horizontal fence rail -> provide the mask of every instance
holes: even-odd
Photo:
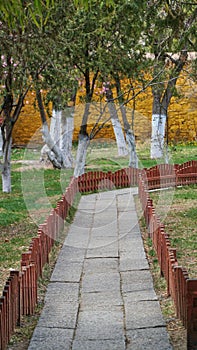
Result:
[[[17,325],[20,325],[22,315],[31,315],[35,312],[35,308],[37,303],[37,282],[42,273],[43,266],[49,262],[49,256],[51,249],[61,233],[64,227],[64,222],[74,201],[75,197],[78,192],[82,193],[95,191],[108,190],[133,186],[139,186],[139,195],[144,213],[147,226],[155,248],[161,268],[161,273],[166,277],[168,288],[168,294],[171,295],[176,306],[177,315],[182,321],[187,330],[188,349],[197,349],[197,279],[190,279],[186,270],[178,265],[176,254],[176,250],[171,248],[169,236],[168,236],[155,213],[153,203],[148,194],[149,190],[197,183],[197,161],[191,161],[180,165],[168,165],[164,164],[158,165],[149,169],[140,169],[128,168],[119,170],[114,173],[97,171],[85,173],[77,178],[72,178],[70,183],[64,194],[43,224],[39,226],[37,236],[33,238],[29,246],[29,250],[21,255],[21,266],[20,271],[15,270],[11,271],[4,287],[2,295],[0,298],[0,349],[5,350],[14,331]]]

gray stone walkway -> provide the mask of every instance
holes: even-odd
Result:
[[[133,194],[137,193],[137,189],[130,188],[83,196],[81,198],[73,224],[71,225],[54,270],[46,294],[45,305],[29,346],[29,350],[132,350],[167,350],[172,349],[161,312],[159,302],[153,288],[153,282],[145,254],[134,204]]]

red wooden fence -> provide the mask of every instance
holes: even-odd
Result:
[[[190,279],[188,273],[185,268],[179,266],[176,255],[176,249],[171,248],[169,237],[155,212],[153,202],[150,198],[148,193],[149,187],[149,179],[146,178],[146,173],[144,173],[139,176],[139,194],[149,235],[152,240],[154,248],[157,254],[159,263],[160,265],[161,273],[165,278],[167,282],[167,289],[168,293],[173,299],[176,309],[177,317],[180,319],[187,330],[187,349],[197,349],[197,279]],[[176,185],[195,183],[197,172],[197,162],[192,162],[177,168],[176,173]],[[185,175],[183,174],[185,170]]]
[[[86,173],[78,177],[78,182],[79,192],[83,193],[86,192],[97,191],[105,189],[122,188],[132,186],[138,186],[139,174],[143,173],[147,180],[147,185],[149,190],[154,189],[172,187],[184,185],[197,183],[197,161],[190,161],[181,165],[177,165],[161,164],[148,169],[141,169],[127,168],[119,170],[114,173],[110,172],[94,171]]]
[[[56,239],[57,239],[64,227],[64,221],[73,202],[77,192],[88,192],[104,190],[105,189],[110,190],[116,188],[135,186],[139,186],[139,194],[144,212],[148,229],[158,256],[162,273],[166,278],[168,286],[168,293],[173,297],[177,310],[177,316],[182,319],[183,323],[187,329],[188,339],[188,349],[197,349],[197,279],[190,280],[188,276],[187,271],[178,265],[176,257],[176,251],[171,248],[169,238],[156,215],[154,211],[153,203],[148,195],[148,190],[151,189],[197,183],[197,162],[193,161],[178,165],[159,165],[152,168],[143,170],[130,168],[118,170],[114,173],[110,172],[106,173],[98,171],[94,172],[89,172],[75,179],[73,178],[61,199],[43,224],[39,226],[37,236],[32,239],[28,252],[23,253],[21,257],[21,267],[20,271],[11,271],[4,288],[2,296],[0,298],[0,349],[5,350],[11,336],[15,329],[16,325],[20,325],[21,315],[33,315],[37,301],[37,283],[38,277],[42,275],[43,266],[49,261],[49,253]]]

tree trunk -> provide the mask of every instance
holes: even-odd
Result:
[[[46,144],[47,148],[46,149],[46,153],[49,159],[55,168],[62,169],[60,168],[64,167],[64,160],[63,155],[61,151],[57,145],[55,143],[50,134],[47,122],[45,122],[42,127],[42,131],[43,139]]]
[[[0,128],[0,157],[2,157],[3,153],[3,139],[1,127]]]
[[[125,132],[126,136],[126,140],[128,145],[129,151],[129,167],[138,168],[138,157],[136,151],[135,137],[133,132],[130,127],[130,125],[127,119],[125,106],[121,104],[120,108],[122,116],[124,127]]]
[[[111,88],[108,86],[107,85],[106,92],[106,96],[108,104],[109,111],[116,139],[118,150],[118,155],[121,156],[126,156],[128,153],[124,136],[121,124],[118,117],[115,104],[113,100],[113,94]]]
[[[5,193],[10,193],[11,191],[11,154],[12,138],[10,134],[10,137],[6,139],[3,149],[3,156],[2,175],[2,191]]]
[[[20,114],[23,104],[24,100],[26,96],[30,86],[27,86],[25,90],[21,90],[19,94],[13,95],[13,76],[12,57],[8,53],[6,60],[7,65],[6,72],[4,97],[4,101],[1,107],[1,112],[3,117],[1,119],[1,131],[0,133],[2,138],[3,144],[2,148],[3,154],[2,177],[2,191],[6,193],[11,193],[11,156],[12,138],[12,134],[13,128]]]
[[[152,117],[152,126],[151,145],[151,158],[154,159],[162,158],[164,155],[165,135],[166,115],[164,114],[153,114]]]
[[[75,169],[74,170],[74,177],[77,177],[83,174],[84,174],[85,170],[85,166],[87,150],[90,141],[88,135],[86,135],[80,134],[79,137],[78,147],[77,152]]]
[[[53,109],[52,114],[52,116],[50,126],[50,134],[56,145],[56,146],[60,148],[61,126],[62,115],[62,111],[61,110],[57,110]]]
[[[60,148],[66,159],[65,166],[67,168],[72,168],[73,164],[72,148],[72,144],[74,125],[74,111],[75,107],[73,105],[72,107],[68,107],[64,110],[62,112],[61,127],[60,144]]]
[[[61,111],[57,111],[53,109],[51,121],[50,126],[50,132],[51,142],[49,139],[49,135],[47,137],[48,143],[43,146],[41,152],[41,161],[45,161],[45,156],[58,168],[62,167],[65,168],[72,168],[73,163],[73,159],[71,151],[72,149],[72,138],[74,126],[73,119],[72,117],[67,117],[68,113],[68,110]],[[55,157],[57,158],[58,164],[54,164],[55,161]],[[56,148],[56,156],[54,152],[54,144]],[[47,122],[45,122],[45,136],[46,134],[46,126]],[[52,147],[51,140],[53,142],[53,147]],[[70,106],[69,108],[69,114],[70,112]]]
[[[85,88],[86,92],[85,101],[85,107],[82,120],[79,136],[79,140],[78,145],[77,154],[74,172],[74,177],[77,177],[81,175],[85,172],[85,165],[87,150],[88,146],[90,142],[90,138],[87,131],[87,126],[90,109],[90,103],[91,103],[94,90],[95,84],[99,71],[97,68],[97,70],[94,74],[92,79],[92,83],[91,84],[90,73],[90,69],[88,66],[85,70],[84,74],[85,80]],[[85,53],[88,59],[89,54],[88,47]]]
[[[42,162],[43,152],[47,152],[46,153],[49,159],[55,168],[57,168],[61,169],[64,165],[64,158],[62,153],[60,149],[56,143],[52,138],[50,134],[46,118],[44,107],[42,100],[42,96],[40,91],[39,88],[36,92],[36,95],[40,112],[41,119],[42,123],[42,133],[43,141],[45,142],[46,146],[42,149],[41,160]]]
[[[173,95],[173,91],[176,85],[177,80],[187,60],[187,50],[183,50],[180,54],[179,59],[175,60],[169,56],[171,60],[174,65],[174,67],[168,81],[166,88],[164,88],[164,85],[159,83],[159,85],[152,88],[153,96],[153,105],[152,124],[151,147],[151,157],[156,159],[163,158],[168,162],[168,152],[164,151],[168,149],[165,146],[165,131],[167,116],[168,109],[171,99]]]
[[[87,123],[89,112],[90,107],[90,103],[86,103],[85,105],[84,116],[83,114],[82,124],[80,129],[78,145],[76,160],[74,172],[74,177],[77,177],[81,175],[85,172],[85,165],[87,150],[88,147],[90,142],[90,139],[87,133]]]
[[[129,167],[138,168],[138,159],[136,151],[135,137],[133,131],[132,131],[129,123],[127,117],[125,105],[123,103],[124,101],[122,97],[121,90],[121,83],[118,75],[117,74],[114,78],[116,82],[116,87],[118,99],[124,127],[124,129],[126,136],[126,140],[128,145],[129,151]],[[133,125],[133,121],[132,119],[132,123]]]
[[[126,131],[126,139],[128,144],[129,150],[129,167],[136,168],[138,168],[138,157],[136,151],[135,137],[134,134],[131,129],[130,129]]]

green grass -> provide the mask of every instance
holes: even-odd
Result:
[[[6,279],[8,277],[10,268],[18,269],[20,266],[21,254],[27,250],[31,241],[31,239],[37,235],[38,225],[39,223],[43,223],[50,212],[52,207],[56,206],[57,202],[61,197],[70,181],[71,171],[64,171],[49,169],[37,169],[26,170],[21,173],[15,163],[12,170],[12,192],[9,194],[5,194],[1,192],[0,197],[0,281],[0,294]],[[26,185],[22,184],[22,176],[26,181]],[[22,153],[20,149],[17,153],[17,157]]]
[[[193,143],[189,143],[191,144],[181,145],[182,144],[172,145],[168,148],[170,148],[170,153],[174,164],[180,164],[190,160],[197,160],[197,144]]]
[[[180,201],[184,200],[192,200],[196,199],[197,194],[196,193],[196,184],[194,185],[190,185],[188,188],[188,186],[177,188],[174,194],[174,200],[182,202]]]
[[[50,201],[51,206],[55,207],[58,200],[64,192],[70,181],[70,178],[72,174],[71,170],[60,171],[60,170],[47,169],[43,170],[44,169],[36,170],[37,169],[27,170],[23,171],[23,181],[27,180],[24,186],[22,183],[21,172],[14,168],[12,171],[11,182],[12,180],[12,191],[10,194],[6,194],[2,193],[1,184],[0,187],[0,226],[8,226],[15,223],[19,222],[27,217],[28,213],[26,205],[24,198],[24,195],[29,196],[29,200],[32,199],[32,209],[34,205],[38,209],[43,207],[43,201],[39,202],[40,198],[45,190],[45,197]]]
[[[196,220],[197,216],[197,207],[193,208],[191,208],[183,213],[184,212],[180,212],[179,215],[184,218],[188,218],[194,220]]]
[[[86,171],[92,170],[115,171],[118,169],[123,168],[128,166],[129,156],[121,157],[117,156],[117,147],[115,141],[107,142],[92,141],[89,147],[87,152],[86,167]],[[181,144],[173,145],[169,145],[169,155],[170,163],[175,164],[180,164],[185,162],[189,160],[197,160],[197,144],[193,143],[182,145]],[[155,165],[158,163],[163,163],[164,159],[159,160],[157,161],[150,159],[150,144],[148,141],[143,144],[137,144],[136,148],[139,160],[139,167],[150,167]],[[12,160],[17,162],[21,161],[35,160],[39,161],[40,155],[40,149],[17,149],[12,149]],[[76,142],[73,146],[73,154],[75,157],[77,148]],[[14,164],[15,167],[19,167],[21,165]]]
[[[167,215],[163,216],[163,212],[165,208],[165,201],[161,199],[160,192],[150,193],[152,199],[158,215],[163,218],[163,222],[165,226],[165,231],[170,234],[170,238],[171,246],[177,249],[177,258],[180,265],[185,267],[188,271],[191,278],[197,278],[197,229],[196,225],[197,211],[197,185],[192,185],[190,186],[186,186],[179,188],[174,189],[172,200],[168,209]],[[165,198],[171,196],[170,189],[165,192]]]
[[[9,265],[13,264],[15,268],[15,262],[20,260],[24,247],[25,247],[30,243],[31,239],[35,234],[35,227],[32,223],[27,223],[22,226],[21,224],[19,229],[19,226],[17,230],[15,227],[15,232],[11,233],[5,232],[7,233],[1,234],[0,255],[0,265],[4,262],[8,263]]]
[[[129,156],[121,157],[117,156],[117,148],[115,142],[109,144],[101,143],[96,149],[95,144],[96,143],[90,144],[87,154],[86,165],[86,171],[94,170],[111,171],[115,171],[122,168],[128,167],[129,161]],[[171,164],[181,164],[189,160],[197,160],[197,145],[193,144],[186,145],[176,145],[178,146],[170,145],[169,148],[169,160]],[[158,160],[150,159],[150,145],[147,141],[143,144],[137,144],[136,148],[139,161],[139,168],[148,168],[160,163],[164,163],[164,159]]]
[[[15,161],[31,160],[35,160],[39,159],[40,155],[40,151],[41,147],[35,149],[19,148],[13,148],[12,150],[11,159]]]
[[[20,172],[12,171],[12,193],[10,194],[5,194],[1,192],[0,197],[0,227],[3,226],[8,226],[12,224],[16,223],[24,219],[27,215],[26,208],[22,194],[21,187],[21,176]],[[2,191],[1,186],[0,187],[0,191]]]

